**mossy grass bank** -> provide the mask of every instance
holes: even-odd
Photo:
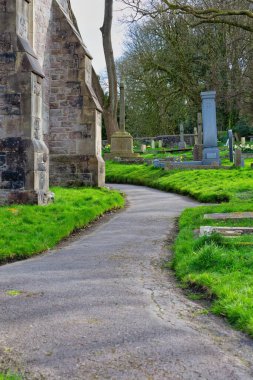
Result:
[[[106,189],[84,188],[71,189],[63,188],[53,188],[52,190],[56,196],[55,203],[45,206],[33,206],[23,205],[7,207],[0,207],[0,263],[16,260],[23,259],[53,247],[64,238],[68,237],[73,231],[84,227],[106,212],[113,209],[124,207],[124,198],[119,192]]]
[[[231,220],[205,220],[204,215],[210,213],[219,213],[253,211],[253,170],[247,169],[188,171],[182,171],[178,170],[166,172],[164,170],[142,165],[126,165],[107,162],[107,181],[145,185],[163,190],[189,195],[202,202],[216,202],[221,204],[204,206],[185,210],[182,214],[179,221],[179,233],[174,244],[174,255],[172,261],[166,265],[174,269],[177,277],[182,281],[184,285],[192,290],[194,299],[203,297],[211,300],[211,311],[225,317],[237,328],[253,336],[253,235],[245,235],[241,237],[229,238],[214,234],[209,237],[198,237],[196,230],[202,225],[237,226],[244,226],[253,227],[253,219]]]

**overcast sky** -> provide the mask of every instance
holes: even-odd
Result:
[[[93,65],[98,74],[105,68],[105,64],[102,43],[102,36],[99,28],[103,25],[104,9],[104,0],[71,0],[72,6],[74,12],[85,44],[93,57]],[[122,42],[125,28],[119,21],[120,16],[122,16],[122,12],[120,12],[120,6],[116,3],[114,6],[114,22],[112,34],[113,47],[115,58],[119,57],[122,52]]]

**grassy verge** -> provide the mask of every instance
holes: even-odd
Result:
[[[106,165],[107,169],[106,178],[108,182],[126,183],[140,185],[144,185],[156,188],[161,190],[174,192],[185,195],[188,195],[202,202],[217,202],[230,201],[235,198],[248,198],[253,197],[253,170],[249,169],[215,170],[189,170],[179,171],[181,170],[165,171],[162,169],[157,169],[151,166],[141,165],[126,165],[107,161]]]
[[[21,380],[23,379],[19,376],[14,374],[6,374],[0,373],[0,380]]]
[[[211,307],[212,312],[224,316],[237,328],[253,336],[253,235],[246,235],[234,238],[226,238],[216,234],[209,237],[196,237],[195,229],[203,225],[236,226],[253,226],[253,220],[245,219],[238,221],[220,221],[204,220],[204,214],[209,213],[222,212],[253,211],[253,169],[243,169],[195,171],[182,171],[178,170],[168,172],[143,165],[125,165],[107,162],[107,181],[145,185],[167,191],[190,195],[198,200],[206,202],[215,202],[228,201],[219,205],[205,206],[185,210],[182,214],[179,221],[179,233],[174,245],[174,256],[172,262],[166,265],[173,267],[178,278],[187,286],[194,290],[194,297],[207,297],[212,300]]]
[[[204,237],[196,238],[193,230],[202,225],[237,226],[253,226],[253,220],[231,221],[207,221],[203,219],[204,213],[236,211],[246,211],[253,210],[253,202],[243,202],[238,204],[230,204],[215,206],[201,207],[194,209],[189,209],[184,211],[180,218],[179,225],[180,232],[175,242],[172,266],[175,270],[177,277],[186,285],[200,292],[204,297],[208,296],[212,301],[211,311],[226,317],[235,327],[244,331],[253,336],[253,236],[251,235],[233,238],[225,238],[218,234],[214,234],[209,237]]]
[[[124,206],[124,198],[116,191],[112,191],[104,189],[81,188],[77,189],[53,188],[56,195],[56,202],[45,207],[37,206],[24,206],[0,207],[0,263],[26,258],[55,246],[59,241],[68,236],[75,230],[84,227],[107,211]]]

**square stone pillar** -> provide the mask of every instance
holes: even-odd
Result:
[[[203,143],[204,147],[203,152],[203,165],[216,164],[220,164],[219,150],[218,147],[217,132],[216,109],[216,101],[215,103],[216,91],[209,91],[201,93],[202,101],[202,107],[203,129]]]

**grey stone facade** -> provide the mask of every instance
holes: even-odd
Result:
[[[48,179],[52,185],[95,185],[102,186],[104,182],[104,163],[101,156],[101,108],[92,85],[94,72],[90,55],[81,38],[68,0],[0,0],[0,203],[22,202],[35,203],[47,203]]]

